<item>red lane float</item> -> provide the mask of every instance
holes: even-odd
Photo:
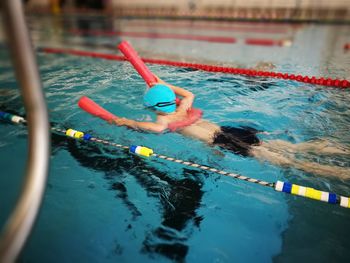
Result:
[[[314,76],[307,76],[284,73],[277,72],[261,71],[250,69],[237,68],[217,66],[201,64],[189,63],[155,59],[143,58],[141,59],[146,63],[165,65],[173,66],[178,67],[184,67],[188,68],[197,69],[209,72],[219,72],[227,74],[236,74],[257,77],[267,77],[283,79],[313,84],[325,86],[329,86],[343,88],[350,88],[350,82],[347,80],[343,80],[327,78],[318,78]],[[82,51],[73,50],[56,48],[40,48],[39,51],[47,53],[66,54],[81,56],[92,57],[113,60],[124,61],[127,60],[123,57],[118,55],[101,53],[96,52]]]
[[[210,30],[219,31],[227,31],[246,32],[250,32],[270,34],[283,34],[288,33],[288,28],[280,28],[258,27],[229,25],[225,25],[207,24],[206,25],[189,23],[184,24],[164,23],[156,23],[152,22],[151,24],[144,23],[133,23],[129,22],[124,25],[126,27],[134,27],[141,28],[139,27],[153,28],[157,27],[158,28],[186,28],[186,29],[190,28]]]
[[[123,56],[111,54],[104,53],[100,53],[88,51],[76,50],[67,49],[55,48],[39,48],[38,51],[41,52],[57,54],[67,54],[86,57],[91,57],[104,59],[111,60],[126,61],[127,59]]]
[[[94,116],[98,117],[106,121],[110,121],[119,117],[111,113],[100,106],[92,100],[85,96],[82,96],[78,102],[78,106],[82,109]]]
[[[249,38],[245,40],[245,44],[250,45],[254,45],[271,46],[291,46],[292,42],[289,40],[288,39],[282,40],[264,39]]]
[[[141,38],[174,39],[186,40],[201,41],[221,43],[235,43],[237,39],[230,37],[207,36],[201,35],[196,35],[176,34],[158,33],[152,32],[154,33],[142,32],[136,32],[114,31],[109,31],[87,30],[81,30],[73,29],[69,31],[74,34],[81,35],[87,34],[97,36],[121,36],[130,37]]]
[[[153,75],[149,69],[144,63],[138,55],[137,53],[131,46],[127,41],[122,41],[118,46],[118,48],[124,55],[127,59],[133,66],[147,84],[150,87],[157,82],[157,78]]]

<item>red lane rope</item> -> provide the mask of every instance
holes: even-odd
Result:
[[[230,37],[207,36],[201,35],[174,34],[151,32],[137,32],[115,31],[89,30],[71,29],[70,33],[77,35],[81,35],[102,36],[106,36],[110,37],[115,36],[120,36],[142,38],[147,38],[170,39],[175,39],[188,40],[201,41],[221,43],[230,43],[232,44],[237,42],[236,38]],[[287,39],[281,40],[267,39],[245,38],[245,44],[250,45],[275,46],[291,46],[291,41]]]
[[[271,34],[283,34],[288,32],[287,29],[283,28],[276,28],[260,27],[262,28],[256,27],[234,26],[226,25],[222,26],[212,25],[202,25],[190,23],[186,25],[182,24],[176,24],[166,23],[158,24],[154,23],[150,24],[140,23],[127,23],[123,26],[128,27],[135,27],[140,28],[138,27],[155,28],[155,27],[162,28],[184,28],[189,29],[187,28],[203,29],[207,30],[224,31],[232,31],[248,33],[253,32]]]
[[[81,30],[73,29],[69,31],[74,34],[82,35],[87,34],[95,36],[121,36],[141,38],[147,38],[170,39],[178,39],[185,40],[204,41],[209,42],[226,43],[235,43],[237,39],[230,37],[205,36],[199,35],[174,34],[160,33],[136,32],[114,31],[87,30]]]
[[[146,63],[165,65],[173,66],[178,67],[184,67],[188,68],[197,69],[210,72],[219,72],[229,74],[235,74],[258,77],[267,77],[276,78],[301,82],[325,86],[329,86],[343,88],[350,88],[350,82],[347,80],[343,80],[327,78],[322,77],[318,78],[314,76],[307,76],[284,73],[277,72],[261,71],[252,69],[248,69],[227,67],[209,65],[201,64],[180,62],[156,59],[142,58],[142,60]],[[94,52],[65,49],[55,48],[42,48],[38,50],[46,53],[67,54],[82,56],[99,58],[111,60],[125,61],[126,59],[124,56]]]

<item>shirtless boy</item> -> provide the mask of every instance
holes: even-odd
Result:
[[[241,155],[254,157],[275,164],[286,167],[293,167],[308,172],[326,176],[337,176],[344,179],[350,177],[350,169],[342,167],[330,166],[317,163],[300,160],[295,158],[296,152],[314,152],[320,154],[350,154],[349,150],[326,140],[319,140],[296,144],[281,140],[262,141],[257,137],[258,131],[252,128],[246,127],[237,128],[225,126],[221,126],[200,118],[190,125],[183,127],[177,131],[183,135],[201,140],[209,145],[215,145]],[[137,130],[138,129],[151,132],[161,133],[167,130],[170,124],[187,118],[188,110],[192,108],[195,96],[191,92],[179,87],[171,85],[157,78],[158,82],[152,88],[148,90],[144,96],[144,104],[147,108],[155,111],[157,115],[156,122],[141,122],[125,118],[116,118],[112,122],[119,126],[126,126]],[[182,98],[180,103],[177,107],[175,100],[177,95]]]

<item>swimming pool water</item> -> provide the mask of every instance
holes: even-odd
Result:
[[[282,194],[260,186],[158,160],[141,158],[110,147],[68,139],[53,133],[51,164],[46,193],[38,220],[19,261],[27,262],[167,262],[171,261],[186,262],[311,262],[349,262],[348,242],[350,215],[348,210],[319,202]],[[64,55],[38,53],[38,62],[53,126],[76,129],[125,145],[139,144],[153,148],[155,152],[272,182],[280,180],[347,195],[350,191],[349,180],[314,175],[290,168],[282,168],[271,164],[221,151],[189,138],[170,133],[161,135],[138,132],[121,127],[112,126],[78,109],[77,100],[85,94],[115,114],[139,120],[151,120],[155,116],[142,107],[142,97],[146,86],[128,63]],[[204,72],[165,66],[151,65],[149,69],[169,83],[187,88],[196,94],[195,106],[204,110],[205,118],[221,125],[248,126],[272,133],[260,137],[265,140],[281,139],[296,143],[318,138],[330,138],[350,148],[349,125],[349,91],[273,79],[263,79]],[[350,68],[348,56],[339,46],[348,31],[345,26],[283,25],[287,34],[270,36],[294,39],[293,47],[273,47],[245,46],[241,41],[234,45],[178,40],[127,38],[141,54],[199,61],[215,61],[220,64],[252,67],[260,62],[271,62],[277,71],[346,78]],[[28,17],[35,47],[61,47],[112,52],[105,44],[114,45],[120,41],[119,37],[74,36],[68,32],[70,27],[86,25],[104,29],[119,27],[126,30],[133,20],[106,20],[102,18],[70,18]],[[23,177],[26,154],[26,128],[2,123],[0,131],[0,163],[3,168],[0,184],[0,226],[4,223],[18,194]],[[6,47],[2,46],[0,56],[1,109],[24,115],[25,111],[15,83]],[[315,156],[309,157],[320,162],[349,167],[349,159],[345,156]],[[228,32],[166,28],[176,33],[223,35]],[[231,33],[239,39],[247,37],[244,33]]]

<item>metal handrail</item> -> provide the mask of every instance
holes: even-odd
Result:
[[[21,0],[3,0],[1,1],[4,18],[5,31],[7,31],[8,40],[12,55],[17,78],[19,81],[27,115],[29,135],[29,146],[26,171],[26,176],[21,194],[14,210],[10,216],[6,224],[0,237],[0,262],[14,262],[21,251],[30,233],[38,213],[42,200],[45,188],[49,163],[50,145],[50,129],[48,119],[48,113],[42,88],[36,61],[25,20],[22,3]]]

